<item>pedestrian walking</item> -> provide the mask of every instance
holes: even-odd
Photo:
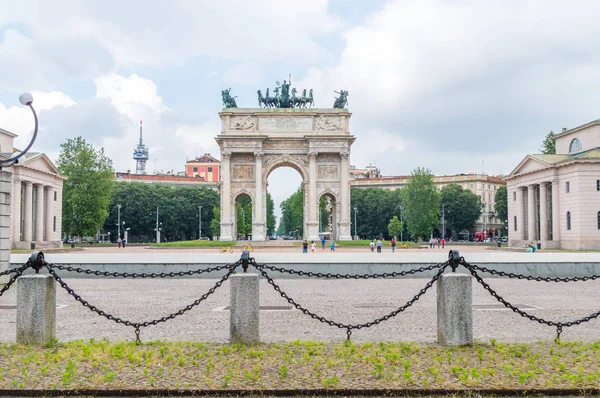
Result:
[[[126,239],[123,239],[122,242],[123,248],[125,248],[127,240],[126,242]]]
[[[311,252],[315,253],[316,251],[316,245],[314,241],[311,241]]]
[[[382,243],[380,239],[378,239],[377,244],[377,252],[379,253],[383,252],[381,251],[382,247]]]
[[[441,240],[439,237],[437,240],[437,246],[439,250],[441,247]]]
[[[441,242],[442,244],[442,250],[445,246],[445,244],[446,242],[444,238],[443,237]]]
[[[330,251],[335,251],[335,243],[336,242],[332,241],[330,247]]]
[[[306,240],[305,239],[302,245],[303,249],[303,253],[307,253],[308,251],[308,244]]]
[[[325,245],[326,241],[324,237],[323,236],[321,242],[322,246],[322,250],[324,250]]]
[[[395,253],[396,242],[395,238],[392,238],[390,244],[391,244],[392,252],[393,253]]]
[[[117,239],[118,247],[119,248],[121,248],[122,240],[123,239],[119,238]]]
[[[374,252],[375,244],[373,240],[369,245],[370,247],[371,252]]]

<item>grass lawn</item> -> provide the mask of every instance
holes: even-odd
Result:
[[[197,240],[190,240],[186,241],[179,241],[163,243],[155,243],[150,246],[154,247],[219,247],[234,246],[238,243],[234,241],[219,241]]]
[[[413,343],[328,343],[309,341],[251,346],[227,345],[185,342],[155,342],[138,345],[132,342],[111,343],[106,340],[67,342],[44,348],[4,343],[0,345],[0,389],[172,389],[211,390],[244,389],[262,391],[273,389],[422,389],[445,390],[496,389],[591,389],[600,386],[600,343],[567,343],[541,342],[530,344],[477,343],[471,347],[450,347]]]

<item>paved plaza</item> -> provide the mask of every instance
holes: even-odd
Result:
[[[319,315],[338,321],[348,323],[367,322],[388,313],[405,303],[427,283],[429,279],[363,280],[347,280],[285,279],[276,273],[272,275],[290,297]],[[133,321],[144,321],[158,318],[176,311],[197,299],[214,284],[216,280],[204,279],[146,279],[142,280],[102,279],[66,279],[69,285],[86,300],[109,313]],[[529,306],[531,314],[547,319],[561,321],[573,320],[600,310],[600,281],[569,283],[551,283],[498,279],[488,279],[489,284],[511,303]],[[229,282],[225,282],[221,288],[195,309],[166,323],[143,329],[140,337],[145,341],[158,339],[227,342],[229,334],[229,312],[222,309],[229,304]],[[478,285],[474,283],[474,339],[525,342],[554,339],[555,328],[538,324],[497,306],[498,302]],[[352,339],[356,341],[416,341],[433,344],[436,340],[436,285],[403,314],[370,329],[354,331]],[[60,341],[106,337],[112,340],[134,339],[133,329],[104,319],[85,308],[57,285],[57,336]],[[289,341],[298,339],[331,340],[345,340],[345,331],[322,324],[295,310],[261,311],[260,327],[262,340],[268,342]],[[8,308],[16,303],[16,289],[11,288],[0,300],[0,341],[15,342],[16,309]],[[566,329],[561,337],[565,340],[600,340],[600,321],[596,319],[588,323]],[[290,306],[265,280],[260,280],[261,306]]]

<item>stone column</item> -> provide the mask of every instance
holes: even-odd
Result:
[[[54,200],[54,190],[52,186],[48,186],[46,191],[47,193],[47,197],[45,219],[46,241],[50,242],[53,240],[54,224],[54,219],[53,221],[54,213],[53,208]]]
[[[32,182],[24,181],[25,186],[24,217],[24,221],[23,242],[24,240],[28,246],[32,240],[32,208],[33,204],[32,199]]]
[[[317,188],[317,167],[316,162],[317,152],[311,152],[308,154],[309,158],[309,190],[308,194],[309,206],[309,214],[307,226],[308,226],[308,240],[319,240],[318,233],[318,211]]]
[[[255,152],[255,198],[254,209],[255,217],[253,222],[252,237],[252,241],[264,241],[266,237],[266,233],[265,222],[266,218],[263,212],[264,207],[263,204],[263,189],[262,176],[263,154],[259,152]]]
[[[13,204],[12,217],[12,242],[19,242],[21,239],[21,181],[15,178],[14,183],[14,187],[12,203]]]
[[[455,273],[448,273],[442,275],[437,282],[437,321],[438,343],[443,345],[450,346],[472,345],[473,341],[472,298],[472,280],[471,275]]]
[[[528,185],[528,241],[532,241],[536,240],[535,215],[535,190],[536,184]]]
[[[259,279],[257,274],[242,273],[230,276],[230,343],[249,345],[260,343],[259,328]]]
[[[548,183],[544,182],[540,184],[540,240],[544,241],[548,240],[548,223],[547,200],[547,193]]]
[[[222,240],[229,241],[234,240],[232,234],[231,209],[231,192],[230,169],[230,165],[231,153],[222,153],[221,174],[221,232],[220,239]]]
[[[340,186],[341,216],[339,222],[340,229],[339,230],[339,240],[352,240],[350,229],[350,178],[349,157],[349,153],[343,152],[341,156]]]
[[[524,197],[525,187],[518,187],[517,196],[517,239],[521,240],[525,240],[525,210],[524,205],[525,207]]]
[[[552,226],[553,238],[552,236],[553,241],[558,242],[560,248],[560,232],[561,222],[559,200],[559,180],[553,180],[552,183]]]
[[[35,242],[43,242],[44,222],[44,185],[36,185],[37,194],[36,213],[36,237]]]
[[[5,171],[0,171],[0,272],[5,271],[9,268],[10,253],[11,245],[11,236],[13,232],[11,226],[12,177],[12,173]],[[7,276],[0,276],[0,284],[8,282],[10,276],[6,275]]]
[[[51,343],[55,339],[56,323],[56,287],[54,279],[51,275],[34,274],[34,275],[21,276],[17,280],[17,327],[16,339],[18,344],[38,344],[42,345]]]

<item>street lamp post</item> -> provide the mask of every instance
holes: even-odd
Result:
[[[442,239],[446,240],[445,239],[445,211],[444,204],[442,204]]]
[[[486,226],[487,228],[486,221],[486,215],[487,203],[484,203],[483,218],[483,239],[484,241],[487,237]]]
[[[159,208],[157,205],[156,218],[156,243],[160,243],[160,237],[159,220]]]
[[[241,207],[242,218],[242,222],[243,232],[244,237],[246,236],[245,223],[245,212],[243,207]]]
[[[357,239],[357,209],[358,211],[357,207],[354,207],[355,218],[354,223],[355,235],[355,239]]]
[[[117,204],[118,212],[118,223],[117,221],[118,232],[117,239],[121,238],[120,237],[120,225],[121,227],[120,215],[121,205],[119,204]]]
[[[403,228],[404,230],[403,221],[403,207],[401,206],[399,206],[401,218],[402,227],[401,230],[401,242],[403,242]]]
[[[202,206],[200,205],[198,205],[199,211],[199,235],[198,240],[200,240],[202,236],[201,231],[202,224],[201,213]]]

